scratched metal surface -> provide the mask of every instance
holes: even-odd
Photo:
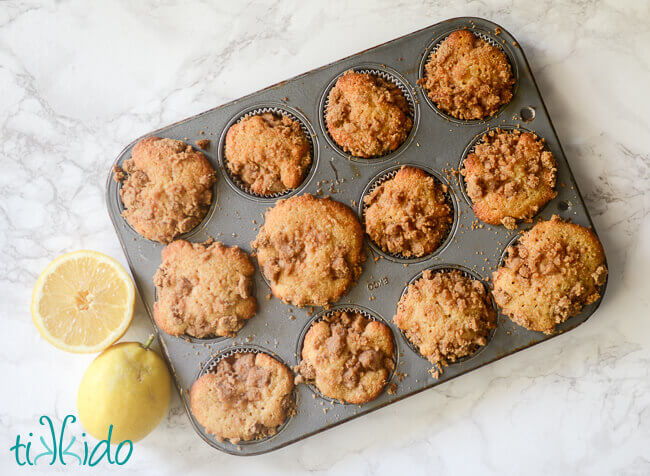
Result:
[[[187,392],[205,364],[215,355],[234,346],[254,345],[256,349],[268,352],[293,367],[298,361],[298,345],[305,329],[315,317],[305,310],[284,304],[277,299],[267,300],[269,289],[258,268],[254,287],[260,310],[234,338],[186,339],[165,335],[153,322],[189,417],[198,434],[212,447],[236,455],[254,455],[277,449],[437,385],[527,347],[554,337],[522,329],[500,314],[497,328],[487,346],[475,355],[446,368],[437,380],[429,372],[432,366],[409,346],[391,320],[406,283],[429,267],[460,267],[486,280],[498,264],[504,249],[517,234],[502,227],[485,226],[473,230],[476,219],[456,177],[447,171],[457,167],[474,138],[490,127],[519,125],[542,136],[558,162],[558,196],[541,210],[538,216],[547,219],[554,213],[585,226],[593,226],[522,50],[510,34],[487,20],[476,18],[454,18],[429,27],[336,62],[148,134],[184,140],[193,145],[199,138],[212,140],[206,154],[218,172],[215,201],[205,221],[182,238],[199,243],[210,237],[251,252],[250,242],[255,238],[265,211],[276,200],[261,200],[242,193],[222,169],[221,142],[227,126],[247,111],[267,107],[284,109],[298,117],[313,134],[315,161],[312,174],[293,194],[307,193],[329,195],[359,211],[358,206],[362,194],[371,181],[386,170],[401,164],[416,164],[429,170],[450,186],[450,196],[455,208],[455,219],[450,238],[441,250],[425,259],[412,262],[382,258],[375,261],[379,251],[365,243],[368,257],[358,283],[338,304],[359,305],[388,323],[394,334],[398,365],[391,381],[398,385],[393,395],[385,391],[378,399],[360,406],[335,403],[316,395],[310,386],[301,384],[296,389],[297,411],[272,438],[238,445],[214,440],[191,416]],[[416,83],[421,74],[424,60],[438,41],[457,28],[468,28],[498,44],[510,58],[517,80],[514,98],[499,114],[486,121],[453,121],[436,111]],[[372,160],[355,160],[339,152],[323,130],[322,110],[324,98],[334,79],[349,68],[379,70],[395,77],[413,98],[414,128],[405,145],[392,155]],[[155,296],[152,278],[161,261],[162,245],[142,238],[122,219],[119,186],[108,173],[106,197],[108,210],[150,318]],[[600,300],[559,326],[559,333],[580,326],[595,310]],[[535,109],[534,121],[523,123],[519,112],[528,106]],[[129,157],[135,141],[125,148],[114,162],[119,165]]]

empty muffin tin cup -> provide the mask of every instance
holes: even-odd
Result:
[[[338,312],[344,312],[357,313],[370,320],[379,322],[385,325],[390,331],[393,344],[393,369],[388,376],[383,391],[387,389],[390,384],[398,365],[398,358],[399,352],[395,336],[391,327],[383,318],[373,311],[364,307],[356,305],[341,304],[334,306],[330,309],[323,310],[313,316],[304,326],[298,338],[296,350],[296,363],[298,367],[302,361],[302,351],[306,335],[311,328],[313,324],[321,321],[325,318],[333,315]],[[331,403],[345,405],[356,405],[351,403],[338,400],[324,395],[320,391],[313,382],[305,379],[304,382],[316,396]]]
[[[499,116],[509,105],[513,100],[517,92],[519,81],[519,74],[517,62],[507,43],[498,39],[498,35],[491,31],[475,27],[467,29],[476,36],[497,48],[504,53],[510,65],[514,81],[512,88],[512,97],[510,101],[499,108],[495,114],[486,117],[482,119],[460,119],[450,115],[439,108],[429,96],[426,88],[421,85],[420,88],[425,101],[435,112],[448,121],[460,124],[474,124],[486,122]],[[425,49],[420,62],[418,80],[425,80],[426,66],[433,54],[435,54],[442,43],[452,33],[459,28],[453,28],[434,38]]]
[[[287,198],[298,193],[307,186],[316,171],[318,163],[318,150],[316,134],[314,130],[306,117],[298,111],[284,104],[268,104],[253,106],[245,109],[234,116],[227,124],[221,133],[218,150],[218,156],[219,164],[229,185],[239,194],[249,199],[259,202],[272,202],[281,198]],[[310,145],[311,162],[305,173],[301,184],[297,187],[280,193],[268,194],[261,194],[254,192],[234,174],[229,169],[225,152],[227,134],[231,127],[246,118],[266,113],[271,113],[277,116],[286,116],[299,124]]]
[[[498,313],[498,309],[494,301],[489,285],[476,273],[469,269],[459,265],[449,264],[439,264],[424,269],[410,279],[404,288],[400,296],[400,300],[407,294],[409,287],[423,277],[424,271],[430,271],[433,273],[447,272],[456,270],[461,272],[465,276],[482,284],[485,290],[489,306],[495,311],[495,324]],[[486,344],[477,347],[475,351],[465,356],[458,358],[454,361],[445,366],[440,363],[431,364],[442,372],[445,367],[461,364],[476,357],[489,345],[496,332],[497,326],[495,326],[489,333],[486,339]],[[420,351],[416,345],[407,337],[406,332],[400,329],[400,332],[407,346],[416,354],[423,359],[428,360]]]
[[[259,444],[268,441],[276,436],[289,425],[297,407],[297,393],[295,387],[292,392],[293,407],[289,412],[284,422],[276,428],[274,433],[266,436],[247,441],[240,441],[235,444],[228,440],[218,441],[213,435],[209,434],[201,424],[196,419],[190,409],[191,420],[193,425],[203,439],[212,444],[216,445],[222,450],[232,454],[239,454],[239,447]],[[291,369],[279,356],[267,349],[261,346],[253,344],[236,344],[217,353],[201,366],[201,369],[196,377],[195,381],[206,374],[215,372],[219,362],[236,354],[252,353],[255,354],[263,353],[273,358],[290,369]]]
[[[329,145],[342,156],[349,159],[360,163],[373,164],[377,164],[395,158],[407,149],[413,138],[419,124],[419,111],[418,104],[415,99],[415,94],[413,89],[405,78],[395,70],[387,66],[373,63],[362,63],[354,67],[349,68],[335,76],[326,87],[321,96],[319,111],[319,117],[321,129]],[[357,157],[345,151],[334,139],[331,135],[327,126],[326,117],[327,109],[329,102],[329,96],[331,91],[340,77],[350,70],[359,73],[377,76],[393,84],[398,87],[404,96],[407,102],[409,110],[409,116],[412,121],[412,127],[403,143],[395,150],[379,156],[367,158],[361,157]]]
[[[421,262],[432,258],[442,253],[451,242],[458,226],[458,208],[454,192],[445,179],[440,175],[434,171],[421,165],[413,164],[402,164],[390,167],[373,177],[364,189],[358,203],[358,213],[365,233],[365,216],[367,207],[364,200],[366,196],[368,196],[378,187],[395,176],[402,167],[413,167],[422,170],[435,180],[436,184],[446,187],[445,197],[447,205],[450,207],[452,221],[448,227],[445,236],[438,246],[433,252],[420,256],[406,256],[396,253],[392,253],[385,251],[379,246],[366,234],[369,243],[373,251],[391,261],[404,264],[415,263]]]

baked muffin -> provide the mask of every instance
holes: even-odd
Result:
[[[534,134],[517,130],[507,131],[496,129],[485,134],[465,160],[461,173],[464,177],[467,193],[473,203],[473,209],[477,217],[485,223],[496,225],[501,224],[510,229],[515,229],[518,220],[529,220],[538,212],[540,208],[557,195],[555,189],[557,165],[551,152],[544,149],[544,141]]]
[[[273,295],[287,303],[299,306],[325,306],[338,300],[357,280],[361,272],[361,264],[365,259],[363,248],[363,231],[353,211],[345,205],[329,198],[315,198],[310,193],[278,201],[275,206],[267,211],[264,224],[251,245],[255,250],[259,264],[270,284]]]
[[[369,319],[358,312],[352,311],[335,311],[321,320],[312,324],[305,336],[302,351],[302,359],[299,367],[301,376],[313,383],[323,395],[347,403],[360,404],[368,402],[378,397],[387,383],[387,380],[394,368],[394,348],[390,329],[383,323]]]
[[[198,422],[219,441],[226,439],[233,443],[261,438],[275,434],[279,426],[283,424],[295,407],[293,375],[285,365],[265,353],[237,353],[218,362],[215,371],[203,375],[193,384],[190,393],[190,404],[192,413]]]
[[[468,277],[458,270],[432,272],[431,270],[425,270],[422,277],[408,287],[407,291],[400,299],[394,321],[424,357],[432,363],[445,365],[473,353],[481,346],[486,345],[491,329],[496,328],[496,314],[489,301],[484,285],[479,281]]]
[[[159,327],[168,334],[177,336],[188,335],[200,338],[211,336],[232,336],[244,325],[245,321],[255,315],[257,308],[256,298],[252,295],[254,267],[246,253],[237,247],[228,247],[218,242],[204,244],[192,243],[182,240],[176,240],[162,250],[162,262],[154,276],[154,281],[157,291],[157,300],[154,305],[154,318]]]
[[[530,330],[552,334],[556,325],[579,313],[583,307],[598,300],[600,287],[606,280],[607,270],[604,264],[604,252],[601,243],[592,231],[582,226],[564,221],[555,214],[550,220],[539,222],[521,236],[516,244],[508,248],[506,262],[493,273],[494,290],[493,295],[502,312],[507,315],[516,323]]]
[[[481,119],[494,115],[501,106],[510,102],[515,81],[510,64],[506,56],[501,50],[466,30],[457,30],[450,34],[431,55],[425,67],[425,76],[418,81],[424,88],[431,99],[439,109],[453,117],[464,120]]]
[[[368,235],[383,251],[408,257],[420,257],[435,251],[446,237],[452,222],[452,211],[445,196],[447,188],[421,169],[404,165],[394,177],[385,181],[364,198],[365,208],[364,212],[365,230]]]
[[[249,116],[230,127],[226,135],[225,152],[226,165],[231,173],[251,192],[261,195],[279,194],[300,186],[312,161],[310,142],[298,122],[285,115],[267,113]]]
[[[207,213],[212,199],[212,187],[216,180],[215,171],[203,153],[193,150],[191,146],[182,141],[156,137],[149,137],[138,142],[133,149],[131,158],[125,161],[122,168],[115,168],[115,179],[123,182],[120,194],[125,209],[123,215],[127,221],[139,234],[148,239],[168,244],[177,236],[191,230],[201,222]]]
[[[397,149],[406,139],[412,127],[408,103],[398,86],[376,75],[356,72],[350,70],[339,78],[329,94],[325,117],[327,128],[334,141],[346,152],[356,157],[369,158],[384,155]]]

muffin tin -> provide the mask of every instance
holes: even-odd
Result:
[[[241,190],[223,168],[222,141],[228,126],[248,112],[264,108],[284,109],[300,120],[313,135],[314,163],[302,185],[285,196],[308,192],[318,196],[330,195],[360,213],[360,200],[372,181],[396,166],[409,163],[431,171],[448,184],[456,214],[446,246],[422,260],[401,260],[380,254],[366,241],[367,260],[357,284],[336,304],[359,307],[389,324],[394,335],[397,365],[390,382],[396,384],[395,392],[385,390],[376,400],[360,406],[339,403],[322,398],[303,383],[296,386],[296,411],[274,436],[236,445],[215,440],[197,423],[189,410],[189,388],[216,355],[250,348],[271,354],[292,368],[300,361],[296,351],[306,328],[321,309],[310,310],[287,305],[276,299],[266,299],[271,292],[258,267],[255,277],[255,294],[260,308],[234,338],[193,339],[174,337],[161,332],[152,320],[189,417],[197,433],[212,447],[234,455],[253,455],[272,451],[437,385],[527,347],[554,337],[523,329],[499,313],[496,328],[488,344],[477,353],[447,367],[437,379],[429,372],[433,366],[412,348],[391,320],[406,285],[427,268],[461,268],[486,281],[499,262],[507,245],[518,232],[478,222],[463,194],[459,174],[452,172],[478,135],[490,127],[521,125],[545,138],[558,163],[557,184],[558,196],[543,208],[536,218],[549,219],[553,213],[590,228],[592,224],[525,57],[514,37],[496,24],[483,19],[466,17],[447,20],[278,84],[148,134],[183,140],[194,146],[196,140],[209,139],[212,143],[205,152],[218,174],[214,204],[201,224],[180,238],[199,243],[211,237],[229,246],[238,245],[249,253],[266,209],[280,198],[260,198]],[[484,121],[457,121],[440,113],[416,84],[430,51],[450,33],[464,27],[487,38],[506,52],[517,78],[514,97],[498,114]],[[395,152],[376,159],[352,159],[333,146],[324,126],[323,104],[335,78],[350,69],[378,69],[396,77],[413,97],[414,128],[404,145]],[[163,245],[141,238],[123,218],[118,185],[109,172],[106,198],[108,210],[150,319],[155,298],[153,275],[160,264]],[[556,334],[573,329],[588,319],[599,305],[600,300],[558,326]],[[114,163],[119,166],[130,157],[135,141],[122,151]],[[522,115],[529,117],[532,110],[534,118],[522,125]],[[532,225],[523,223],[519,231]]]

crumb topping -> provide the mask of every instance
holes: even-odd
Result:
[[[557,165],[551,152],[545,149],[543,140],[531,133],[516,130],[510,131],[495,129],[485,134],[465,160],[461,173],[465,179],[467,193],[472,200],[474,210],[479,219],[490,224],[502,224],[510,229],[515,229],[517,220],[531,219],[541,207],[557,195],[555,189]]]
[[[215,172],[206,157],[184,142],[176,140],[151,137],[142,140],[135,145],[132,154],[132,158],[125,161],[122,168],[114,168],[114,178],[122,183],[120,194],[125,209],[123,215],[128,222],[143,237],[164,243],[168,243],[180,234],[188,232],[201,222],[208,210],[212,199],[212,186],[216,180]]]
[[[270,282],[273,294],[284,301],[299,306],[325,306],[338,300],[356,281],[361,272],[361,264],[365,259],[363,248],[363,233],[355,214],[346,206],[329,198],[318,198],[305,194],[276,202],[276,206],[267,212],[264,225],[251,245],[257,251],[256,255],[264,274]]]
[[[326,316],[321,320],[312,324],[305,337],[302,352],[302,360],[299,367],[300,374],[305,379],[313,382],[322,394],[328,397],[350,403],[359,404],[374,400],[382,391],[394,367],[394,352],[391,332],[385,324],[369,319],[358,312],[346,311],[339,311]]]
[[[280,115],[269,112],[246,117],[229,128],[226,137],[225,152],[226,164],[231,173],[253,192],[262,195],[270,195],[284,192],[297,187],[301,184],[312,160],[310,142],[298,122],[285,115]]]
[[[275,434],[278,426],[282,425],[296,405],[293,396],[293,377],[288,368],[267,354],[237,353],[218,362],[215,372],[203,374],[192,386],[190,400],[192,412],[202,426],[219,440],[228,439],[235,444],[241,440],[247,441]]]
[[[496,328],[496,315],[490,303],[483,284],[479,281],[470,278],[457,270],[432,272],[426,269],[421,278],[409,286],[404,296],[400,299],[394,321],[397,326],[404,331],[407,337],[419,350],[421,354],[434,364],[440,363],[444,365],[475,352],[478,347],[486,344],[491,329]]]
[[[364,217],[366,233],[383,251],[408,257],[420,257],[435,251],[446,237],[452,222],[452,211],[445,196],[448,187],[437,182],[421,169],[406,166],[401,168],[393,178],[385,181],[364,198],[365,208]]]
[[[512,99],[512,89],[515,81],[507,57],[502,51],[466,30],[457,30],[449,35],[432,55],[425,67],[425,76],[418,81],[425,89],[433,102],[444,112],[456,118],[466,120],[481,119],[494,115],[502,105],[506,104]]]
[[[531,229],[522,235],[517,244],[508,248],[506,262],[493,273],[495,300],[504,313],[518,324],[528,329],[549,334],[553,332],[556,325],[579,313],[583,307],[598,300],[600,287],[606,280],[607,270],[604,264],[604,252],[598,238],[587,228],[564,221],[555,214],[550,220],[538,223]]]
[[[154,318],[163,331],[171,335],[188,335],[200,338],[212,336],[233,336],[244,325],[245,321],[255,315],[257,308],[256,298],[252,295],[254,267],[246,253],[237,247],[227,247],[217,241],[207,245],[181,240],[176,240],[162,250],[162,263],[153,277],[157,292],[157,299],[154,305]]]
[[[396,85],[376,75],[355,72],[351,70],[340,77],[329,94],[326,115],[327,128],[334,141],[346,152],[358,157],[369,158],[384,155],[397,149],[406,139],[412,127],[412,122],[407,101],[402,92]]]

